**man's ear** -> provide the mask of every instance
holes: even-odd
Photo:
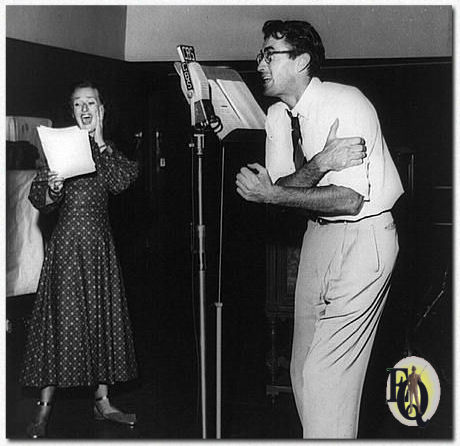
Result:
[[[303,53],[296,57],[298,73],[299,72],[302,72],[306,70],[307,70],[311,60],[311,56],[307,53]]]

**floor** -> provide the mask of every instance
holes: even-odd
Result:
[[[154,399],[155,391],[147,384],[127,393],[117,393],[113,398],[117,406],[128,411],[136,411],[139,423],[133,428],[117,425],[109,422],[93,420],[90,396],[87,392],[61,392],[55,404],[54,411],[48,427],[48,438],[53,439],[202,439],[200,410],[196,403],[196,399],[189,394],[175,395],[165,399]],[[301,439],[301,430],[291,394],[282,393],[273,403],[268,397],[266,401],[252,402],[224,402],[222,416],[222,439]],[[452,424],[445,417],[441,406],[435,417],[425,429],[402,426],[392,417],[381,396],[373,395],[373,401],[380,400],[380,408],[375,404],[363,403],[359,439],[449,439],[452,434]],[[22,409],[19,416],[9,422],[7,428],[7,437],[11,439],[25,438],[24,431],[34,400],[30,398],[24,398],[17,406]],[[215,438],[214,420],[212,414],[208,412],[207,438]]]
[[[190,358],[179,349],[177,357],[171,349],[161,359],[150,346],[149,337],[144,337],[144,342],[137,342],[141,378],[133,382],[118,386],[112,391],[112,399],[116,406],[126,411],[136,411],[139,423],[133,428],[92,420],[91,392],[87,389],[59,390],[48,430],[49,439],[202,439],[199,388],[195,360],[188,369],[186,365]],[[222,439],[301,439],[301,429],[291,393],[281,393],[275,398],[266,395],[265,388],[268,377],[263,365],[259,366],[250,357],[264,359],[255,352],[255,345],[247,345],[243,350],[240,362],[231,366],[224,364],[223,374]],[[442,388],[442,399],[436,415],[425,428],[406,427],[393,418],[385,402],[386,368],[389,354],[373,354],[366,381],[361,409],[359,439],[447,439],[453,436],[452,405],[452,383],[445,369],[438,370]],[[32,414],[36,394],[32,390],[22,389],[14,382],[19,362],[10,356],[7,377],[7,438],[14,439],[25,438],[25,427]],[[209,364],[208,389],[207,438],[215,438],[215,419],[213,366]],[[375,345],[375,352],[389,352],[388,346],[394,342],[393,330],[380,330]],[[425,338],[423,355],[428,356],[437,348],[433,339],[429,342]],[[439,321],[432,321],[426,331],[439,330]]]

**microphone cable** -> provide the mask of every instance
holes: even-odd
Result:
[[[223,125],[221,120],[219,116],[215,115],[216,116],[211,117],[210,122],[209,121],[211,129],[216,133],[218,133],[223,130]]]
[[[196,271],[196,236],[195,232],[196,224],[195,176],[195,160],[193,143],[190,142],[188,146],[190,150],[190,179],[191,201],[191,209],[190,236],[191,273],[191,297],[193,332],[195,352],[195,369],[197,373],[197,381],[196,390],[197,388],[195,415],[197,423],[199,422],[200,406],[201,402],[199,396],[201,384],[200,375],[200,354],[199,339],[196,314],[196,283],[195,279]]]
[[[215,115],[213,115],[206,121],[204,121],[196,125],[195,124],[195,129],[199,131],[202,131],[211,130],[215,133],[219,133],[223,129],[223,125],[221,120],[219,116]]]

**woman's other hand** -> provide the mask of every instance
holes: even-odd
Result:
[[[48,174],[48,185],[50,190],[52,194],[56,195],[60,195],[63,191],[64,183],[64,178],[60,176],[59,175],[58,173],[53,171],[49,171]]]

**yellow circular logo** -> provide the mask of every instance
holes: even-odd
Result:
[[[387,369],[389,373],[386,390],[386,397],[389,408],[395,418],[403,424],[407,426],[416,426],[421,427],[425,426],[435,413],[439,403],[441,393],[439,379],[434,369],[429,362],[422,358],[414,356],[410,356],[402,359],[392,368]]]

